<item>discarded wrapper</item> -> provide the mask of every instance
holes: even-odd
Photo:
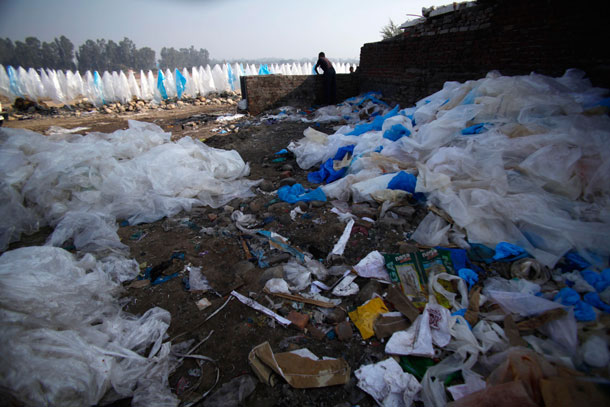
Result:
[[[346,384],[350,379],[350,367],[344,359],[313,359],[311,352],[304,352],[300,354],[293,352],[278,353],[274,354],[268,342],[264,342],[252,349],[248,357],[249,363],[258,378],[266,384],[273,386],[277,383],[277,378],[274,373],[282,377],[294,388],[316,388]]]
[[[378,315],[389,312],[382,299],[378,297],[376,297],[367,302],[353,311],[349,313],[349,317],[359,330],[363,339],[368,339],[374,335],[373,324]]]
[[[197,308],[201,311],[212,305],[210,301],[208,299],[204,298],[196,302],[196,304]]]

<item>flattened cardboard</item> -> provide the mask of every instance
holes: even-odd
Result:
[[[265,342],[253,348],[248,357],[250,364],[258,378],[265,383],[271,384],[273,381],[270,377],[273,371],[281,376],[294,388],[315,388],[346,384],[350,378],[350,368],[346,361],[342,359],[322,360],[315,360],[289,352],[274,354],[268,342]]]

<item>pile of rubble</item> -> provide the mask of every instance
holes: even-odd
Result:
[[[151,112],[162,110],[176,110],[190,105],[195,106],[236,106],[241,98],[241,93],[237,91],[227,91],[219,93],[213,93],[195,98],[187,97],[179,98],[170,98],[158,101],[147,101],[140,99],[134,99],[126,103],[115,102],[96,107],[86,98],[79,98],[74,100],[69,104],[60,104],[48,101],[35,102],[25,98],[17,98],[12,105],[3,104],[4,108],[8,114],[8,120],[17,120],[38,119],[49,116],[54,117],[79,117],[85,115],[91,115],[96,113],[113,114],[138,113]]]

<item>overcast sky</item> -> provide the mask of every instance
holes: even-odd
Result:
[[[0,37],[23,41],[26,36],[36,36],[43,42],[65,34],[77,47],[88,39],[111,39],[117,42],[126,36],[136,43],[137,48],[148,46],[159,52],[162,47],[186,48],[192,46],[208,49],[212,59],[268,58],[315,58],[320,50],[324,50],[329,58],[359,58],[361,45],[381,40],[380,30],[392,19],[397,25],[413,17],[406,14],[421,14],[422,6],[451,4],[450,0],[291,0],[31,0],[0,0]]]

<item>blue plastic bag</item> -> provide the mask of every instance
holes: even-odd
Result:
[[[568,287],[566,287],[560,290],[553,300],[567,306],[573,306],[575,318],[579,321],[592,321],[596,319],[596,314],[591,305],[581,300],[580,295],[574,290]]]
[[[496,245],[495,251],[495,255],[493,257],[493,261],[511,262],[523,258],[528,257],[528,253],[521,247],[507,242],[501,242]]]
[[[585,294],[583,298],[585,303],[586,303],[595,307],[607,313],[610,313],[610,305],[609,305],[602,301],[598,293],[589,292]]]
[[[610,269],[605,269],[601,274],[595,271],[590,269],[586,269],[581,271],[581,275],[585,281],[595,288],[597,292],[601,292],[605,290],[610,284]]]
[[[177,95],[179,99],[180,99],[185,89],[186,82],[187,82],[186,78],[182,75],[178,69],[176,67],[175,71],[176,85]]]
[[[283,201],[293,204],[300,201],[306,202],[315,201],[326,201],[326,197],[322,189],[318,188],[314,190],[307,190],[300,184],[295,184],[291,186],[285,186],[278,189],[278,197]]]
[[[389,129],[384,132],[383,138],[389,139],[390,140],[395,141],[403,137],[409,137],[411,133],[410,131],[401,124],[400,125],[399,123],[394,125]]]
[[[352,155],[355,147],[355,145],[347,145],[349,146],[340,147],[333,158],[329,159],[324,163],[322,165],[319,170],[308,174],[308,181],[314,183],[324,183],[322,182],[330,183],[343,177],[347,171],[347,167],[340,168],[339,170],[335,170],[333,166],[333,162],[343,160],[346,155]]]
[[[468,284],[469,289],[471,289],[473,285],[477,282],[478,282],[479,278],[478,274],[474,271],[470,269],[466,268],[461,268],[458,272],[459,277],[466,281]]]
[[[395,190],[403,190],[408,192],[412,194],[415,193],[415,189],[417,180],[417,177],[412,174],[408,173],[404,171],[399,171],[397,175],[392,178],[388,184],[388,189]]]

